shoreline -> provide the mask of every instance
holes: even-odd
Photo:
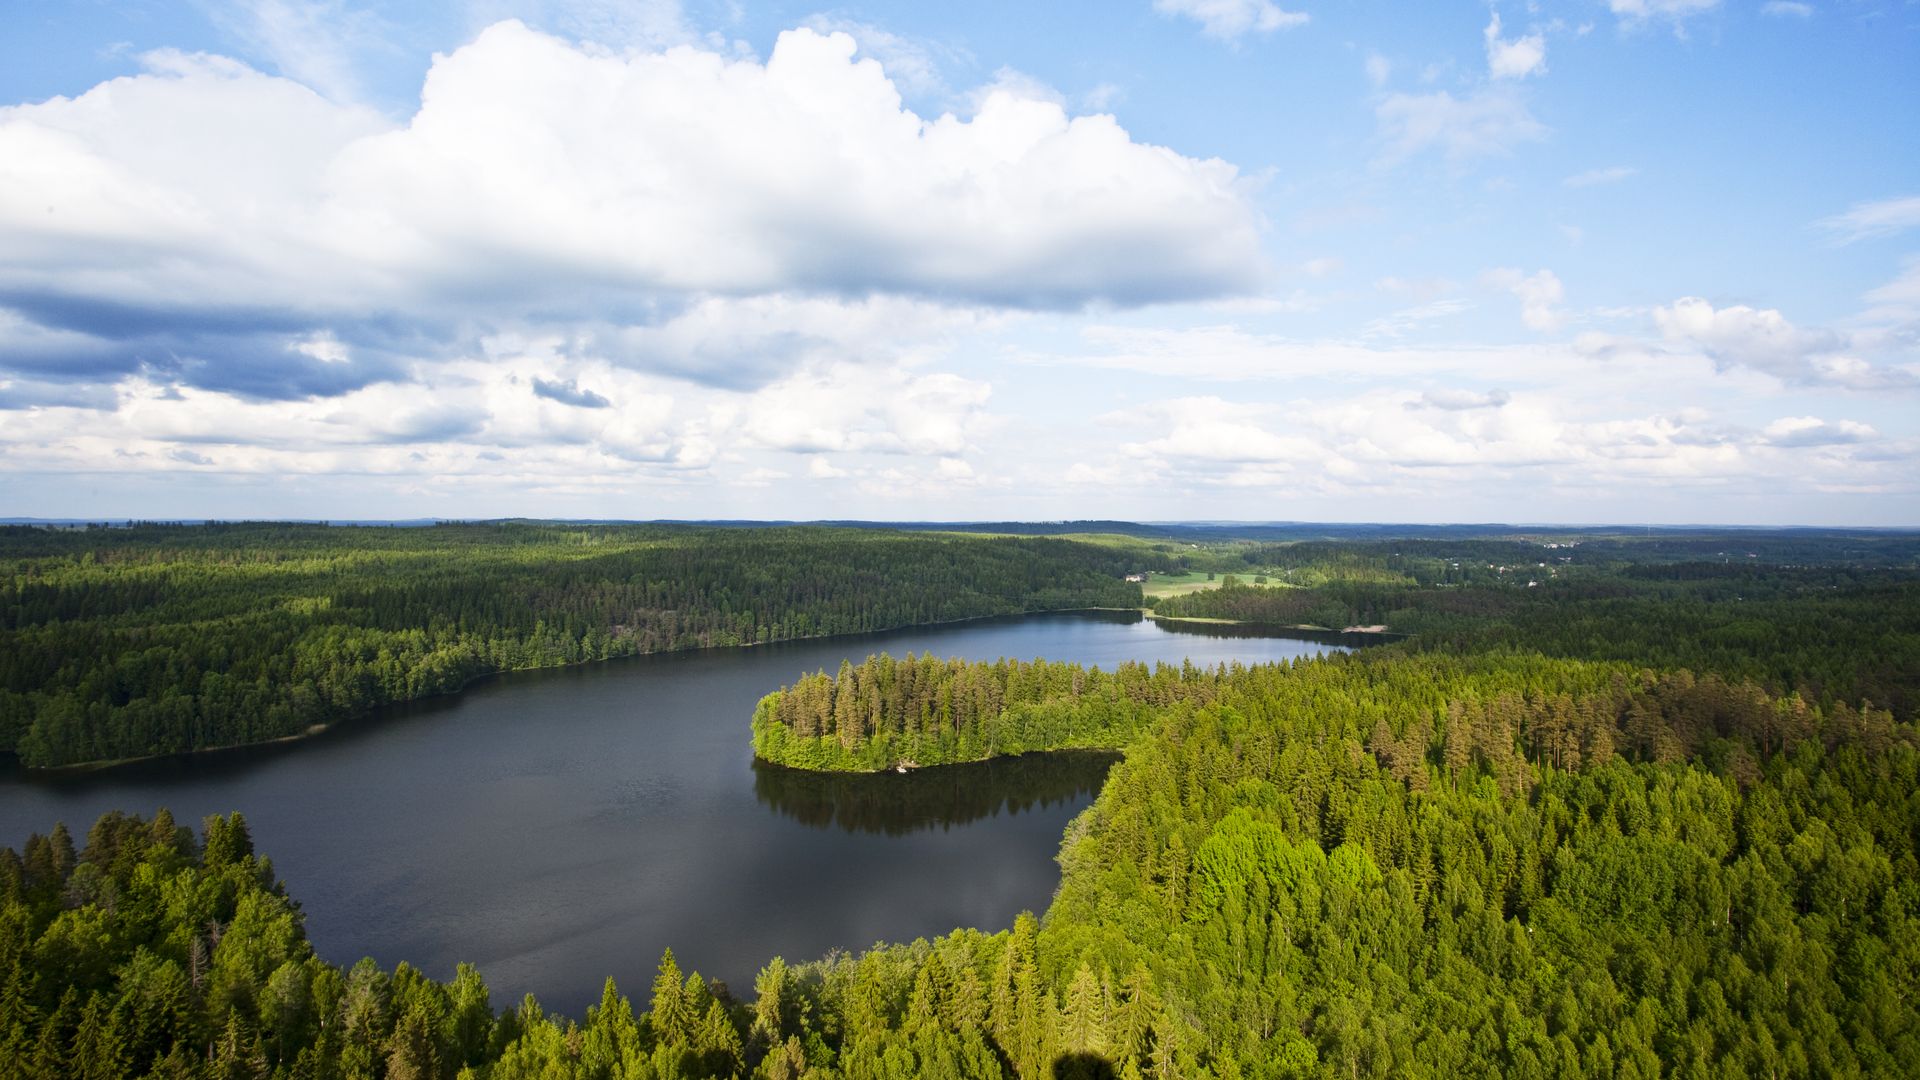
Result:
[[[90,773],[143,762],[245,751],[306,741],[368,719],[382,710],[456,698],[486,680],[543,671],[567,670],[646,657],[678,655],[714,650],[745,649],[772,644],[827,640],[922,629],[1004,618],[1026,618],[1040,615],[1103,612],[1145,611],[1136,608],[1087,606],[1070,608],[1040,609],[939,620],[837,634],[821,634],[724,645],[699,645],[682,648],[638,652],[570,663],[501,669],[477,674],[455,688],[431,694],[381,703],[362,713],[312,725],[300,732],[251,741],[110,759],[51,765],[29,765],[19,762],[17,751],[11,754],[22,773],[32,777],[52,777]]]
[[[995,753],[976,758],[923,765],[911,762],[895,762],[876,769],[845,769],[831,768],[819,769],[772,760],[755,753],[751,759],[755,764],[810,776],[881,777],[895,775],[918,775],[941,770],[966,768],[996,761],[1025,757],[1077,755],[1111,757],[1117,761],[1126,757],[1127,747],[1067,746]]]

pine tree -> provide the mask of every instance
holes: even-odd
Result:
[[[650,1012],[651,1025],[656,1042],[661,1046],[686,1047],[691,1046],[698,1017],[694,1013],[685,988],[683,976],[670,948],[664,951],[654,983]]]
[[[1089,965],[1083,961],[1067,988],[1061,1036],[1065,1049],[1077,1054],[1105,1054],[1108,1042],[1106,1028],[1110,1001],[1110,991],[1104,979],[1096,976]]]
[[[754,1014],[750,1034],[756,1045],[763,1047],[777,1046],[786,1034],[788,968],[783,958],[776,957],[756,976]]]

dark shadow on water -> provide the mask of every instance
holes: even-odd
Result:
[[[1406,639],[1406,634],[1327,631],[1275,626],[1252,623],[1211,623],[1170,619],[1154,620],[1160,629],[1170,633],[1225,639],[1281,638],[1305,641],[1332,647],[1354,649],[1387,644]]]
[[[1014,814],[1080,798],[1096,792],[1120,755],[1082,751],[1017,755],[971,764],[926,768],[907,773],[852,774],[810,772],[754,761],[754,793],[761,803],[785,816],[815,828],[897,836],[923,830],[961,825],[1003,813]]]

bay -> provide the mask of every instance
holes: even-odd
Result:
[[[799,675],[879,652],[923,652],[980,660],[1039,657],[1110,667],[1125,660],[1265,663],[1341,648],[1338,638],[1267,637],[1238,627],[1152,622],[1131,613],[1086,612],[1009,618],[747,648],[666,654],[493,678],[452,697],[394,708],[301,742],[140,762],[95,772],[46,775],[0,770],[0,842],[18,846],[64,819],[82,844],[87,825],[108,809],[148,815],[165,805],[184,823],[237,809],[307,915],[307,932],[323,958],[346,965],[367,954],[387,967],[404,960],[443,980],[462,959],[479,965],[501,1007],[532,991],[549,1008],[580,1016],[610,974],[628,994],[644,998],[662,949],[671,945],[682,965],[750,992],[752,975],[775,954],[795,961],[968,927],[1004,928],[1021,909],[1043,911],[1059,879],[1054,860],[1065,824],[1093,800],[1111,755],[1043,755],[878,777],[815,777],[753,762],[747,728],[756,701]]]

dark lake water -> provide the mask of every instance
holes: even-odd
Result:
[[[479,965],[501,1007],[532,991],[550,1008],[580,1016],[609,974],[631,995],[645,995],[662,948],[672,946],[681,964],[750,992],[752,975],[775,954],[795,961],[972,926],[1002,928],[1022,909],[1044,910],[1058,881],[1055,857],[1065,824],[1092,801],[1112,759],[1101,755],[1049,755],[875,777],[820,777],[754,763],[747,729],[756,700],[801,674],[884,650],[979,659],[1043,657],[1111,667],[1120,661],[1258,662],[1313,654],[1339,645],[1194,624],[1158,624],[1129,615],[1085,613],[1027,617],[758,647],[660,655],[491,679],[456,697],[397,708],[300,743],[138,763],[101,772],[47,777],[0,773],[0,844],[18,845],[64,819],[80,839],[97,815],[112,808],[148,815],[165,805],[183,822],[237,809],[307,915],[308,934],[323,957],[344,964],[369,954],[387,967],[404,960],[441,979],[462,959]]]

